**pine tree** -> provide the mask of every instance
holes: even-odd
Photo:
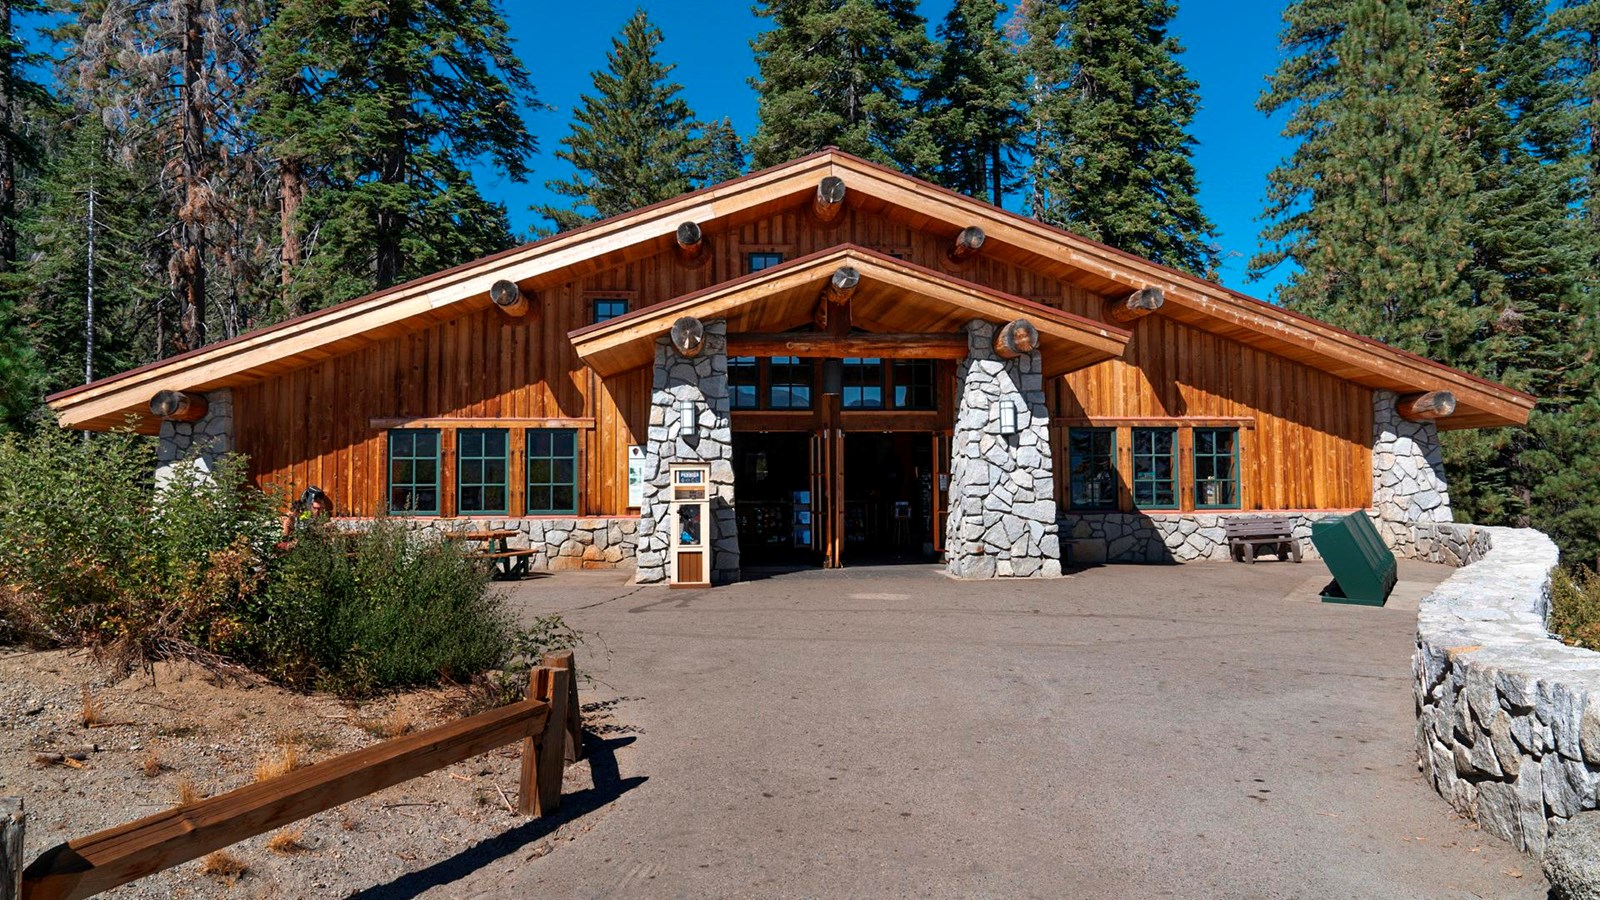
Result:
[[[1264,112],[1291,111],[1284,135],[1299,142],[1290,156],[1269,174],[1266,240],[1277,244],[1250,262],[1256,276],[1287,260],[1300,267],[1280,291],[1280,298],[1292,308],[1448,363],[1463,358],[1495,313],[1474,305],[1464,275],[1471,262],[1467,221],[1472,184],[1460,152],[1446,134],[1446,122],[1426,66],[1427,52],[1418,10],[1398,0],[1300,0],[1286,9],[1283,45],[1290,54],[1272,78],[1259,104]]]
[[[744,145],[728,117],[700,125],[694,156],[693,169],[702,187],[717,184],[739,177],[745,172],[746,156]]]
[[[500,250],[513,243],[505,208],[479,194],[466,165],[482,159],[513,181],[525,180],[536,145],[522,115],[537,104],[527,71],[512,51],[504,18],[495,0],[382,0],[356,5],[306,0],[283,0],[263,39],[267,77],[257,83],[252,123],[276,158],[297,161],[293,177],[305,181],[304,201],[293,211],[304,246],[290,294],[294,308],[317,308]]]
[[[1018,184],[1022,121],[1023,71],[1015,50],[996,23],[1006,6],[996,0],[957,0],[938,29],[940,41],[932,70],[923,91],[923,101],[940,160],[931,173],[935,181],[960,192],[1001,205],[1005,193]]]
[[[30,51],[18,33],[19,17],[43,12],[45,8],[41,0],[0,0],[0,274],[12,271],[17,260],[18,164],[35,161],[37,154],[36,143],[27,126],[27,109],[49,103],[51,98],[43,85],[27,77],[23,67],[40,61],[39,54]]]
[[[574,201],[570,207],[541,206],[536,210],[563,230],[632,210],[687,192],[697,180],[698,152],[693,113],[680,95],[683,86],[668,80],[675,65],[660,62],[656,55],[663,35],[641,8],[626,22],[607,55],[608,69],[591,73],[595,94],[585,94],[575,113],[571,132],[555,155],[576,169],[574,178],[546,182],[551,192]]]
[[[1213,227],[1198,205],[1197,181],[1191,157],[1194,140],[1188,133],[1198,103],[1197,86],[1178,59],[1183,47],[1167,31],[1175,7],[1167,0],[1069,0],[1058,5],[1034,1],[1023,6],[1021,21],[1027,40],[1022,58],[1028,67],[1033,188],[1029,204],[1031,214],[1111,245],[1173,267],[1202,275],[1214,275],[1216,252],[1209,242]]]
[[[757,167],[772,166],[830,145],[871,160],[892,164],[912,172],[931,171],[939,161],[929,125],[920,114],[914,98],[928,66],[931,50],[925,23],[912,0],[764,0],[754,9],[758,16],[772,20],[775,26],[752,41],[759,74],[752,82],[759,95],[759,126],[750,146]]]

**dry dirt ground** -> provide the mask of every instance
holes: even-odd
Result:
[[[114,679],[82,652],[30,652],[0,649],[0,795],[22,795],[27,805],[27,858],[58,843],[160,811],[178,802],[186,784],[202,797],[251,783],[260,766],[282,765],[290,753],[303,765],[366,746],[388,734],[439,723],[447,698],[431,693],[408,694],[358,706],[263,686],[215,685],[201,670],[159,666],[154,681],[142,675]],[[405,877],[509,834],[518,835],[527,853],[539,854],[593,825],[587,820],[534,823],[507,810],[507,801],[515,803],[520,756],[515,744],[233,846],[229,852],[245,867],[243,874],[205,875],[200,862],[191,862],[111,892],[110,897],[334,898],[365,890],[376,896],[401,892]],[[568,768],[563,793],[581,797],[590,780],[587,763]],[[103,726],[82,725],[86,688]],[[614,730],[602,708],[589,714],[590,729]]]

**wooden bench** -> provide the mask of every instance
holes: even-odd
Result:
[[[1286,560],[1292,555],[1294,563],[1302,562],[1302,552],[1299,541],[1294,537],[1292,523],[1285,517],[1252,517],[1248,518],[1232,518],[1225,520],[1225,533],[1230,546],[1231,557],[1236,561],[1248,561],[1253,564],[1256,560],[1258,547],[1268,547],[1270,552],[1275,552],[1280,560]]]
[[[468,559],[488,560],[493,568],[495,577],[504,579],[521,578],[528,573],[529,559],[539,551],[529,547],[528,549],[510,549],[495,551],[475,551],[464,554]]]

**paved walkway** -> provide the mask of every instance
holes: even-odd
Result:
[[[959,584],[926,567],[797,572],[706,592],[634,587],[614,572],[579,573],[522,582],[512,596],[523,616],[558,611],[596,638],[584,657],[602,681],[584,700],[617,699],[616,720],[639,730],[601,743],[593,789],[575,795],[563,839],[538,856],[535,830],[479,859],[470,874],[434,888],[439,896],[956,896],[1543,897],[1538,865],[1457,817],[1421,783],[1414,763],[1409,668],[1417,597],[1448,569],[1402,564],[1402,589],[1389,609],[1315,603],[1323,565],[1264,563],[1098,568],[1052,582]]]

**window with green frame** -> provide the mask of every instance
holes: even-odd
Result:
[[[1069,452],[1070,503],[1073,510],[1109,510],[1118,508],[1115,439],[1115,430],[1106,428],[1071,428],[1068,436]]]
[[[895,360],[891,367],[893,407],[897,409],[932,409],[936,408],[935,366],[932,360]]]
[[[884,407],[883,386],[884,366],[880,358],[844,358],[843,365],[842,408],[847,409],[880,409]]]
[[[481,514],[507,515],[509,511],[508,494],[508,432],[504,429],[463,429],[457,432],[457,512],[462,515]]]
[[[1240,508],[1238,449],[1238,431],[1234,428],[1195,428],[1194,432],[1193,463],[1196,508]]]
[[[810,360],[796,357],[773,357],[768,362],[769,387],[768,391],[769,399],[768,404],[770,409],[810,409],[812,405],[811,393],[813,368]]]
[[[388,508],[391,513],[404,514],[437,515],[439,511],[439,483],[440,435],[437,429],[398,429],[388,432]]]
[[[759,407],[759,360],[751,355],[743,357],[727,357],[730,407],[734,409],[754,409]]]
[[[570,429],[530,429],[527,433],[527,515],[577,514],[577,433]]]
[[[1177,428],[1134,428],[1131,433],[1132,479],[1134,503],[1137,507],[1147,509],[1174,509],[1178,507],[1177,484]]]

